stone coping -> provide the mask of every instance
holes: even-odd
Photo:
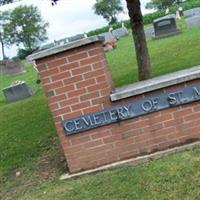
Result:
[[[99,36],[94,36],[86,38],[71,42],[67,43],[63,45],[56,46],[33,54],[27,57],[27,60],[31,61],[46,57],[52,55],[68,50],[76,48],[82,46],[92,43],[100,41],[104,41],[104,38]]]
[[[115,101],[119,100],[138,95],[148,92],[167,87],[181,83],[188,81],[189,81],[200,78],[200,66],[196,66],[198,67],[194,67],[187,69],[164,75],[147,80],[138,82],[130,85],[118,88],[115,89],[110,95],[111,101]]]

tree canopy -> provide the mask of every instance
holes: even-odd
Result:
[[[43,21],[37,7],[31,6],[18,6],[20,7],[16,7],[13,11],[11,11],[9,19],[9,23],[6,24],[4,29],[5,33],[9,36],[7,39],[9,44],[14,44],[18,45],[22,44],[23,45],[25,49],[33,49],[37,47],[38,43],[46,40],[47,38],[47,34],[46,29],[48,25],[48,23],[43,22]]]
[[[146,8],[149,9],[158,9],[158,10],[162,9],[166,9],[173,5],[173,4],[178,3],[184,2],[186,0],[151,0],[150,2],[146,4]]]
[[[116,15],[123,11],[123,6],[122,8],[121,0],[96,0],[96,2],[93,7],[95,14],[100,15],[110,23],[108,24],[112,24],[116,22],[117,22],[117,17]]]
[[[6,44],[7,46],[8,42],[7,40],[8,36],[5,31],[5,26],[9,19],[9,12],[7,11],[1,12],[0,10],[0,41],[2,53],[3,60],[4,59],[6,58],[5,52],[4,50]]]

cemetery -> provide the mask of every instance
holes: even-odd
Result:
[[[200,12],[198,8],[183,12],[186,19],[176,20],[175,15],[168,15],[157,19],[145,28],[145,32],[153,68],[153,79],[138,82],[138,74],[135,53],[132,46],[133,40],[129,30],[123,26],[114,30],[90,37],[80,34],[61,40],[59,45],[48,45],[28,57],[28,61],[34,63],[34,69],[31,63],[26,63],[21,74],[1,74],[0,88],[2,91],[0,95],[0,152],[6,149],[0,156],[0,173],[3,195],[7,195],[8,188],[14,183],[17,191],[11,191],[11,198],[28,199],[57,199],[58,193],[60,199],[103,199],[107,197],[111,199],[125,198],[130,199],[163,199],[168,196],[173,199],[187,198],[192,199],[198,198],[198,189],[199,178],[196,173],[199,169],[199,148],[200,84],[200,60],[199,56],[200,48]],[[32,185],[38,191],[30,190],[28,185]],[[96,174],[79,177],[79,176],[96,172]],[[20,189],[19,185],[23,182],[25,186]],[[179,190],[184,190],[185,192],[177,195]],[[10,170],[13,170],[13,176],[9,175]],[[58,181],[58,176],[65,181]],[[186,162],[189,169],[184,168]],[[39,78],[41,84],[36,83]],[[112,184],[107,180],[112,179]],[[188,184],[187,180],[193,183]],[[8,158],[12,156],[12,160]]]

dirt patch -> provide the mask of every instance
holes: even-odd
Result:
[[[20,60],[14,61],[10,60],[6,60],[4,61],[0,61],[0,74],[4,74],[13,75],[17,74],[22,73],[24,72],[24,68],[23,65]]]

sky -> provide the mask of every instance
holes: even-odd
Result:
[[[49,23],[49,27],[47,31],[49,40],[44,43],[49,43],[60,39],[89,31],[107,25],[107,21],[106,21],[100,16],[95,15],[92,8],[96,0],[61,0],[54,6],[52,6],[50,0],[23,0],[18,2],[4,6],[0,7],[1,11],[12,9],[17,6],[26,4],[27,5],[31,5],[37,6],[41,13],[42,17],[45,21]],[[125,0],[122,0],[124,8],[124,12],[119,15],[118,18],[119,21],[129,18],[128,13],[126,6]],[[6,48],[6,55],[10,57],[15,56],[17,51],[17,47],[11,46],[10,48]],[[145,9],[145,4],[150,0],[141,0],[143,15],[151,11]],[[2,54],[0,49],[0,51],[0,57]]]

